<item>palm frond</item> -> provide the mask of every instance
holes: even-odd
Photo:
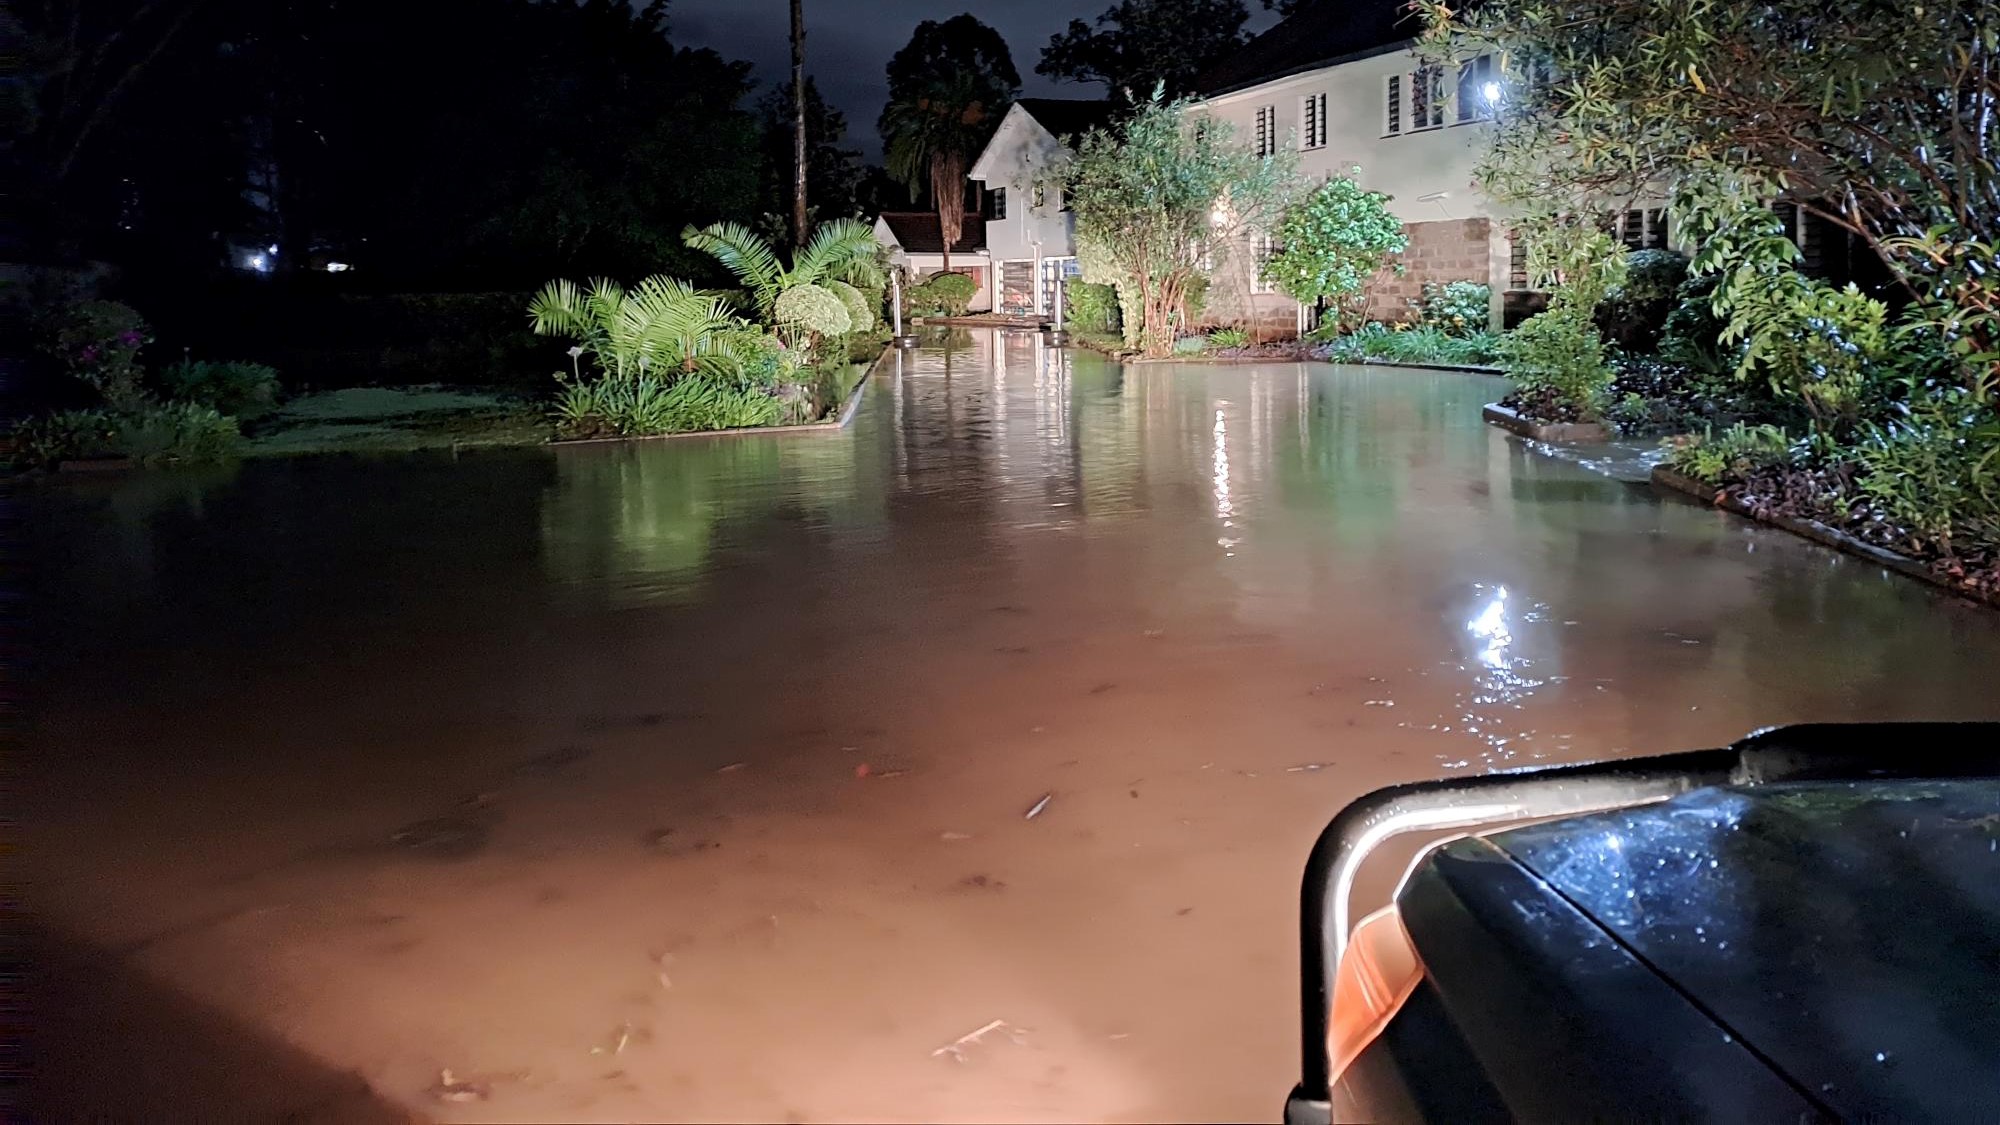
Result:
[[[837,219],[821,224],[805,248],[797,254],[787,280],[791,284],[819,283],[826,280],[840,280],[851,284],[876,285],[882,280],[876,258],[877,244],[872,227],[856,219]]]
[[[741,224],[722,221],[700,229],[689,227],[682,233],[683,242],[690,247],[713,256],[740,279],[751,293],[761,315],[768,315],[770,305],[783,283],[784,270],[768,242]]]

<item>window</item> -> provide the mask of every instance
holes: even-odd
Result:
[[[1666,247],[1668,231],[1665,212],[1660,208],[1639,210],[1630,210],[1624,213],[1618,234],[1621,242],[1630,249],[1657,249]]]
[[[1455,121],[1462,124],[1491,118],[1499,88],[1493,77],[1493,61],[1491,55],[1483,55],[1460,64],[1455,101]]]
[[[1387,78],[1386,101],[1386,120],[1385,135],[1395,135],[1401,132],[1402,104],[1402,75],[1392,75]]]
[[[1444,76],[1441,66],[1428,64],[1411,73],[1410,108],[1410,129],[1415,130],[1439,127],[1444,124]]]
[[[1037,184],[1031,189],[1031,209],[1040,210],[1046,206],[1046,190],[1044,186]]]
[[[1327,143],[1327,123],[1326,119],[1327,95],[1323,92],[1304,96],[1300,99],[1301,149],[1315,149],[1324,147]]]
[[[1253,231],[1250,236],[1251,266],[1251,293],[1262,294],[1274,292],[1276,288],[1264,278],[1264,268],[1278,248],[1277,244],[1269,233],[1261,231]]]
[[[1256,152],[1258,157],[1263,158],[1273,156],[1277,149],[1275,106],[1268,105],[1257,107],[1255,121]]]
[[[1523,232],[1516,230],[1509,233],[1509,277],[1508,286],[1510,290],[1530,290],[1527,242]]]
[[[1006,203],[1006,188],[994,188],[991,192],[991,213],[990,218],[994,220],[1003,220],[1007,217]]]

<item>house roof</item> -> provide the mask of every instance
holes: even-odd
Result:
[[[938,215],[932,212],[883,212],[879,217],[905,252],[915,254],[937,254],[944,250]],[[971,253],[983,251],[986,247],[985,218],[968,212],[962,219],[960,237],[952,248],[953,253]]]
[[[1014,103],[1056,137],[1066,138],[1082,134],[1093,128],[1107,124],[1113,116],[1114,106],[1108,99],[1079,99],[1023,98]]]
[[[1218,96],[1288,76],[1381,53],[1414,39],[1421,32],[1420,17],[1408,11],[1405,0],[1308,0],[1303,7],[1197,77],[1196,90],[1204,97]]]

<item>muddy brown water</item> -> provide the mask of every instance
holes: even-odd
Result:
[[[1758,726],[1807,719],[2000,718],[2000,615],[1770,530],[1537,454],[1479,420],[1497,384],[1470,375],[1309,365],[1134,367],[1042,349],[1037,336],[977,331],[926,346],[876,378],[853,428],[842,436],[679,441],[447,456],[320,458],[22,486],[31,578],[32,724],[18,771],[26,903],[64,978],[45,1001],[41,1106],[116,1109],[172,1097],[329,1119],[406,1111],[443,1119],[1206,1120],[1271,1118],[1296,1071],[1295,884],[1310,840],[1344,801],[1377,784],[1520,764],[1719,744]],[[71,1002],[74,990],[143,989],[148,1003]],[[996,1020],[1003,1025],[953,1053],[935,1051]]]

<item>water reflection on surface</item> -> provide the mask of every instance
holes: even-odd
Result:
[[[470,455],[260,461],[206,475],[39,482],[26,489],[35,577],[37,752],[26,786],[35,909],[161,978],[432,1114],[561,1118],[1232,1119],[1265,1115],[1293,1078],[1295,877],[1315,833],[1343,802],[1370,786],[1445,772],[1717,743],[1764,724],[1810,719],[1995,717],[1996,616],[1850,559],[1529,450],[1478,421],[1497,384],[1476,376],[1320,366],[1115,365],[1024,332],[959,331],[884,364],[846,433],[663,441]],[[514,1076],[469,1109],[424,1100],[440,1066]],[[443,822],[484,843],[449,862],[399,851],[399,830]],[[1016,1028],[957,1066],[930,1052],[995,1018]],[[634,1029],[614,1068],[602,1056],[622,1027]]]

